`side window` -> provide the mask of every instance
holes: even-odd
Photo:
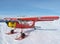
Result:
[[[18,19],[18,23],[21,24],[26,24],[26,21],[25,21]]]
[[[18,19],[18,23],[24,25],[30,25],[30,26],[34,23],[31,21],[26,21]]]
[[[27,21],[22,21],[22,24],[27,24]]]
[[[18,23],[21,24],[23,22],[19,20],[18,19]]]
[[[18,21],[19,24],[26,24],[28,22],[24,21]]]

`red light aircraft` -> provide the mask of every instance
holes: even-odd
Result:
[[[26,34],[25,36],[25,33],[23,33],[23,29],[27,28],[25,29],[29,28],[33,28],[36,29],[35,26],[35,22],[40,21],[52,21],[60,19],[59,18],[59,16],[43,16],[41,17],[28,17],[16,18],[5,18],[2,20],[0,20],[0,22],[6,22],[8,27],[15,28],[14,30],[12,30],[8,33],[6,34],[14,34],[15,32],[14,31],[16,28],[20,28],[21,30],[21,36],[16,39],[16,40],[20,40],[18,39],[22,38],[20,39],[25,38]],[[32,22],[30,26],[29,22]]]

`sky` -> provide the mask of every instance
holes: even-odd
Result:
[[[60,0],[0,0],[0,16],[5,16],[3,17],[8,16],[50,16],[48,15],[56,16],[60,16]]]

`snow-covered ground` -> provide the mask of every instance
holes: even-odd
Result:
[[[41,22],[43,21],[39,22],[36,22],[35,26],[38,26],[42,28],[37,28],[36,30],[30,29],[27,30],[27,32],[25,28],[25,31],[30,34],[29,35],[29,36],[22,40],[15,40],[16,36],[17,38],[19,34],[19,32],[15,34],[11,35],[9,35],[5,34],[11,30],[11,28],[7,27],[8,26],[4,23],[0,23],[0,44],[60,44],[60,20],[55,20],[57,21],[52,21],[46,22],[48,21]],[[18,29],[15,31],[20,31]]]

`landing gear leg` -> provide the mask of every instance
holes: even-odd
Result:
[[[24,34],[22,29],[20,33],[21,35],[17,38],[15,39],[17,40],[21,40],[25,38],[26,37],[25,32]]]
[[[6,33],[7,34],[9,35],[17,33],[16,31],[15,33],[13,28],[10,32]]]
[[[36,30],[36,27],[34,25],[34,30]]]
[[[11,32],[5,33],[9,35],[11,34],[14,34],[15,33],[14,30],[9,31]]]

